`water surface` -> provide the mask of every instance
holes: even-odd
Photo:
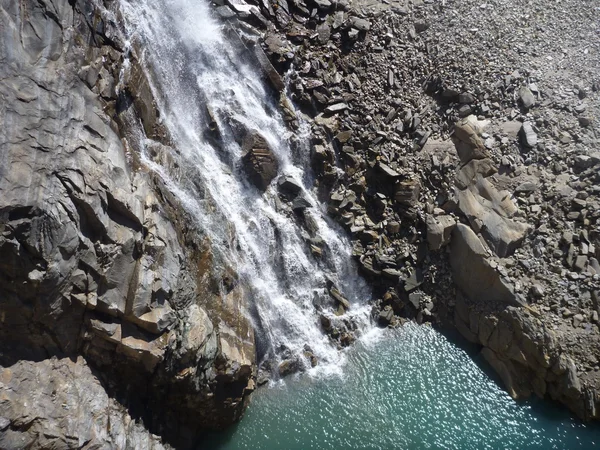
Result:
[[[546,402],[515,402],[478,366],[466,352],[458,348],[445,337],[429,327],[410,324],[399,330],[381,332],[377,338],[367,339],[348,352],[343,376],[321,378],[304,375],[272,387],[260,389],[255,393],[252,403],[240,424],[226,434],[218,436],[211,447],[221,449],[439,449],[592,449],[600,439],[600,426],[583,424],[564,411]]]

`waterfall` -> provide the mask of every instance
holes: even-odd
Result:
[[[293,151],[290,142],[292,135],[279,114],[276,103],[264,85],[260,75],[247,58],[241,41],[234,45],[225,36],[224,26],[211,17],[210,9],[206,0],[122,0],[121,5],[131,46],[137,44],[138,54],[149,73],[162,122],[173,143],[167,158],[157,158],[148,142],[141,142],[143,163],[160,176],[167,187],[179,200],[222,257],[232,264],[252,290],[251,315],[264,357],[277,361],[290,355],[301,355],[307,344],[319,362],[317,371],[336,370],[344,357],[321,329],[319,313],[336,320],[332,306],[327,304],[318,313],[320,299],[327,298],[327,283],[334,282],[352,306],[342,319],[350,318],[364,328],[369,324],[369,289],[358,275],[350,254],[351,245],[326,215],[308,184],[309,150]],[[308,232],[293,216],[290,207],[279,199],[275,180],[263,194],[248,182],[241,169],[242,150],[232,131],[232,123],[257,131],[265,138],[279,161],[279,176],[291,176],[302,189],[302,195],[309,205],[307,211],[313,230],[326,244],[325,261],[320,261],[312,255],[306,241]],[[206,132],[212,126],[221,132],[217,143]]]

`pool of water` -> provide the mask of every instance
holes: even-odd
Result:
[[[583,424],[563,410],[547,402],[515,402],[478,366],[468,354],[430,327],[410,324],[398,330],[376,331],[348,352],[342,376],[325,377],[301,375],[276,385],[259,389],[241,422],[231,429],[204,442],[207,448],[223,449],[289,449],[554,449],[595,448],[600,441],[600,426],[596,424]]]

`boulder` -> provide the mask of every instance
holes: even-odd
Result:
[[[381,326],[385,326],[389,325],[392,321],[394,317],[394,312],[391,306],[387,304],[380,312],[378,316],[378,322]]]
[[[243,155],[242,160],[242,165],[249,179],[259,190],[264,191],[267,189],[273,179],[277,176],[279,165],[278,161],[264,137],[257,132],[251,131],[246,136],[243,141],[242,146]]]
[[[486,179],[478,177],[477,182],[468,189],[462,190],[456,189],[455,193],[458,200],[459,208],[468,219],[475,230],[481,232],[489,246],[493,249],[498,256],[503,257],[511,255],[522,242],[531,228],[528,224],[516,221],[510,218],[516,211],[516,207],[507,192],[500,192]]]
[[[520,99],[521,103],[526,110],[528,110],[536,104],[536,100],[535,97],[529,88],[525,86],[522,86],[519,90],[518,94]]]
[[[489,158],[489,154],[479,133],[486,124],[486,122],[481,122],[477,120],[476,116],[471,115],[456,123],[453,136],[453,141],[455,145],[461,164],[465,164],[474,159],[480,159]]]
[[[393,181],[401,177],[401,175],[396,171],[386,164],[379,161],[376,166],[378,170],[383,176],[385,178],[389,180]]]
[[[285,195],[294,198],[302,191],[302,187],[300,183],[295,180],[292,176],[288,175],[284,175],[278,179],[277,183],[279,190]]]
[[[350,304],[348,300],[346,299],[336,287],[332,286],[329,290],[329,293],[332,298],[336,301],[341,311],[345,312],[349,310],[350,308]]]
[[[535,132],[531,123],[526,121],[523,124],[520,130],[520,135],[521,141],[525,147],[532,148],[536,147],[538,142],[538,137]]]
[[[451,216],[445,215],[443,216],[428,216],[426,221],[427,229],[427,239],[430,250],[438,250],[443,246],[450,242],[451,234],[456,224],[456,220]]]
[[[452,233],[450,259],[454,282],[468,297],[476,301],[497,302],[508,305],[523,306],[524,302],[514,293],[513,287],[509,285],[495,269],[490,266],[485,249],[476,234],[467,226],[463,224],[457,224]]]
[[[418,179],[413,179],[401,181],[396,183],[395,190],[395,200],[402,205],[409,207],[415,206],[418,202],[421,187]]]
[[[175,320],[175,314],[171,307],[167,304],[153,308],[150,312],[143,314],[140,317],[136,317],[134,321],[137,325],[145,330],[155,334],[160,334],[165,330],[171,327]]]

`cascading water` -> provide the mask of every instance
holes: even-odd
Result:
[[[364,328],[369,323],[367,302],[370,292],[357,273],[350,256],[350,245],[327,220],[317,200],[304,183],[307,178],[302,167],[308,165],[307,156],[292,154],[289,133],[255,68],[242,61],[243,45],[233,45],[225,38],[221,26],[210,17],[209,7],[204,0],[122,0],[122,7],[132,45],[139,43],[141,59],[150,72],[154,91],[163,122],[174,144],[167,159],[177,161],[185,170],[173,171],[141,143],[143,162],[156,172],[192,215],[223,257],[229,261],[253,290],[252,314],[264,358],[280,359],[301,354],[307,345],[319,361],[319,370],[337,368],[342,357],[321,330],[315,299],[326,297],[327,283],[333,281],[353,305],[347,315]],[[302,195],[309,205],[305,213],[312,225],[312,233],[325,241],[327,250],[324,262],[311,255],[306,240],[309,233],[294,218],[290,208],[278,199],[276,187],[272,186],[263,194],[248,183],[240,168],[242,150],[231,129],[232,122],[246,129],[258,131],[266,140],[279,161],[279,174],[290,176],[302,187]],[[219,142],[206,138],[206,131],[212,126],[220,131]],[[320,313],[336,319],[330,305]]]

